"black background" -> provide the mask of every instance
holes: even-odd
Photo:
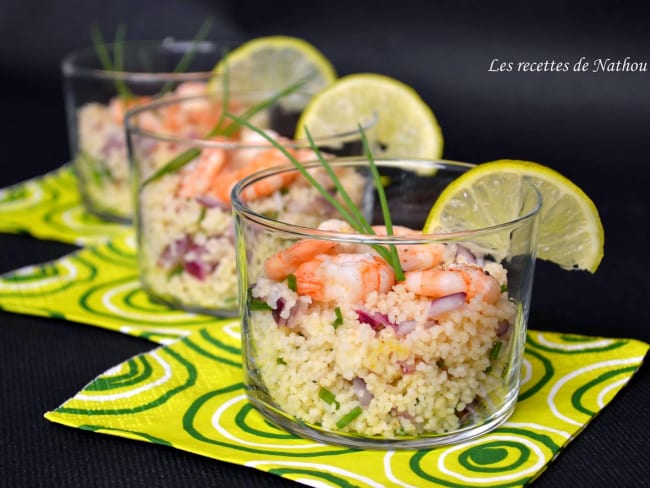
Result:
[[[598,273],[567,272],[545,262],[538,262],[529,326],[535,329],[650,340],[649,217],[647,170],[650,148],[650,73],[573,72],[573,64],[583,57],[591,64],[596,58],[650,62],[650,17],[641,3],[593,2],[495,2],[333,1],[318,4],[305,1],[182,1],[10,0],[0,4],[0,99],[3,108],[0,188],[41,174],[61,166],[69,158],[59,63],[66,52],[90,45],[90,23],[98,22],[106,38],[112,37],[119,22],[127,25],[127,39],[192,38],[202,21],[211,14],[216,20],[210,39],[243,40],[261,35],[282,34],[302,37],[317,46],[332,62],[340,75],[371,71],[395,77],[416,89],[436,114],[445,134],[445,158],[479,163],[502,158],[533,160],[551,166],[578,184],[596,203],[606,230],[605,256]],[[82,325],[0,312],[2,419],[0,423],[0,472],[14,486],[220,486],[226,479],[232,486],[295,485],[282,479],[162,447],[79,431],[48,423],[41,415],[77,392],[92,377],[132,355],[153,348],[151,343]],[[637,376],[548,469],[534,486],[648,486],[649,472],[645,443],[650,437],[650,369],[646,364]],[[30,237],[0,235],[0,272],[55,258],[74,249],[70,246],[36,240]],[[569,72],[516,72],[517,61],[569,62]],[[515,62],[514,72],[497,73],[488,71],[493,59]]]

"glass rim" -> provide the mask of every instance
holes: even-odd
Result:
[[[118,71],[87,67],[87,58],[98,59],[95,47],[89,46],[68,52],[61,62],[61,68],[65,76],[83,76],[108,80],[129,80],[135,82],[195,81],[208,79],[213,75],[212,70],[205,71],[163,72],[144,72],[124,70]],[[161,40],[144,40],[126,41],[121,44],[126,48],[132,47],[169,49],[174,47],[186,50],[195,45],[198,53],[211,53],[221,46],[235,46],[241,43],[234,41],[223,41],[219,43],[207,40],[198,42],[193,40],[175,39],[170,36]],[[116,43],[104,43],[107,49],[112,50]],[[219,62],[217,58],[215,65]]]
[[[211,98],[210,94],[202,95],[180,96],[168,96],[154,100],[128,110],[125,115],[125,127],[127,134],[134,134],[162,141],[195,146],[202,148],[217,148],[230,149],[245,148],[256,149],[273,147],[267,142],[242,143],[237,141],[222,141],[198,138],[182,137],[169,134],[162,134],[143,129],[132,122],[135,118],[145,112],[159,109],[163,106]],[[352,129],[340,133],[313,137],[315,144],[321,146],[336,145],[359,136],[359,129]],[[372,112],[361,124],[362,130],[367,131],[376,126],[379,118],[377,112]],[[282,143],[282,147],[295,148],[310,148],[310,142],[306,138],[296,140],[292,139],[286,143]],[[235,93],[243,96],[266,93],[259,91],[231,91],[230,94]],[[296,92],[299,94],[304,92]]]
[[[243,178],[235,184],[231,192],[231,201],[233,210],[265,228],[293,235],[297,238],[305,238],[322,239],[344,243],[383,244],[407,245],[431,243],[452,240],[460,240],[506,230],[515,227],[537,216],[541,210],[543,202],[542,193],[529,181],[523,179],[523,183],[531,189],[536,197],[536,203],[528,212],[510,220],[485,227],[451,232],[439,232],[432,234],[379,236],[371,234],[350,233],[319,229],[283,222],[261,214],[250,208],[239,196],[247,186],[273,174],[298,171],[291,163],[258,171]],[[390,167],[404,170],[404,163],[419,166],[423,165],[437,169],[453,168],[469,170],[478,164],[442,159],[406,157],[386,158],[373,158],[378,167]],[[367,165],[369,161],[363,156],[352,156],[350,157],[338,157],[328,161],[333,167]],[[302,163],[306,169],[323,167],[319,160]]]

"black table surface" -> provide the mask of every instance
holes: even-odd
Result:
[[[216,18],[211,39],[246,39],[260,35],[281,34],[299,36],[315,44],[332,62],[340,75],[356,72],[376,72],[395,77],[415,88],[436,113],[445,135],[445,158],[479,163],[500,158],[530,159],[553,167],[578,184],[596,203],[606,231],[605,257],[596,274],[564,271],[549,263],[538,261],[529,324],[534,329],[610,337],[635,338],[650,343],[650,268],[647,263],[650,246],[650,196],[644,176],[650,153],[650,73],[629,71],[577,72],[572,67],[582,58],[593,66],[597,59],[647,63],[650,56],[650,33],[644,4],[609,2],[467,2],[403,0],[399,2],[330,1],[322,5],[297,0],[257,1],[150,0],[102,2],[98,0],[49,2],[25,0],[0,6],[0,102],[4,108],[1,161],[0,188],[54,170],[69,158],[59,63],[65,52],[89,45],[89,25],[96,20],[109,39],[122,21],[128,26],[127,39],[191,38],[206,15]],[[46,421],[42,414],[67,400],[98,374],[136,354],[153,349],[154,344],[97,327],[0,311],[0,486],[163,486],[298,486],[289,480],[165,447],[69,428]],[[551,464],[533,485],[537,487],[650,487],[647,445],[650,438],[650,367],[646,362],[623,390]],[[0,234],[0,273],[60,257],[76,248],[23,235]],[[569,62],[567,72],[520,72],[518,62]],[[494,59],[514,65],[510,72],[490,72]]]

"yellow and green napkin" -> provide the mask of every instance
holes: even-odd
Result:
[[[232,324],[215,324],[190,334],[179,341],[133,358],[107,371],[58,408],[46,414],[46,419],[69,426],[164,445],[216,459],[265,471],[313,486],[349,487],[408,486],[413,487],[524,486],[542,473],[547,465],[624,386],[640,365],[649,346],[638,341],[562,335],[531,331],[525,356],[522,389],[515,413],[503,426],[475,440],[451,447],[414,451],[354,450],[301,439],[266,422],[247,400],[243,386],[238,331]]]
[[[69,426],[164,445],[232,463],[244,465],[310,485],[327,486],[512,486],[523,486],[541,474],[547,465],[629,381],[641,364],[649,346],[637,340],[588,337],[529,331],[522,375],[522,388],[516,411],[506,424],[481,438],[452,447],[415,451],[379,451],[355,450],[303,440],[267,423],[246,399],[243,383],[238,319],[221,320],[206,316],[171,310],[151,300],[139,287],[134,236],[131,228],[99,221],[85,214],[79,200],[73,173],[65,166],[54,173],[0,191],[0,232],[27,232],[36,237],[88,245],[82,249],[52,262],[25,267],[0,276],[0,309],[18,313],[61,318],[148,339],[160,346],[114,367],[90,382],[84,389],[45,416],[48,420]]]
[[[78,190],[76,177],[70,164],[66,164],[58,169],[47,174],[0,190],[0,233],[26,233],[40,239],[48,239],[72,244],[83,245],[106,241],[113,237],[130,230],[129,226],[104,221],[86,212],[82,204]]]

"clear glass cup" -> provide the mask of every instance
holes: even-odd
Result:
[[[354,171],[366,181],[358,207],[381,235],[360,234],[338,219],[315,225],[313,215],[290,220],[256,211],[256,202],[242,198],[250,187],[295,171],[292,167],[267,170],[247,177],[234,187],[232,199],[236,225],[245,384],[249,400],[266,418],[289,431],[307,438],[357,448],[417,449],[457,443],[488,432],[504,422],[513,412],[518,395],[534,269],[540,193],[527,183],[521,195],[511,195],[521,210],[509,220],[487,228],[423,235],[420,231],[436,198],[447,185],[473,165],[463,163],[409,159],[377,161],[395,229],[394,234],[386,237],[378,198],[364,158],[343,158],[332,162],[337,171]],[[392,246],[396,249],[403,275],[380,254]]]
[[[288,163],[286,157],[257,132],[241,126],[231,135],[224,131],[213,137],[205,137],[218,122],[231,123],[232,119],[221,119],[223,98],[219,92],[211,96],[179,97],[159,100],[128,112],[126,119],[129,156],[134,172],[136,191],[136,227],[140,277],[143,288],[155,299],[175,308],[220,316],[236,316],[238,312],[238,296],[234,232],[230,196],[231,189],[238,180],[259,169]],[[274,137],[289,151],[304,161],[316,159],[307,141],[295,141],[288,138],[295,130],[296,114],[278,105],[272,105],[254,115],[249,122]],[[302,200],[311,204],[309,189],[295,184],[292,179],[282,179],[255,188],[257,195],[266,197],[257,210],[271,216],[300,214],[306,210]],[[315,143],[326,153],[334,155],[358,155],[363,152],[358,130],[351,127],[351,131],[315,139]],[[269,98],[267,93],[231,92],[227,96],[231,113],[242,113]],[[315,213],[321,218],[326,218],[334,212],[321,199]],[[160,171],[181,155],[186,156],[185,164],[172,171]],[[364,126],[368,137],[372,140],[376,118],[370,116]]]
[[[107,70],[103,66],[96,48],[92,47],[72,52],[65,56],[61,64],[70,150],[79,183],[79,190],[87,210],[100,217],[114,221],[131,222],[133,214],[133,194],[129,170],[123,121],[125,113],[128,109],[161,96],[175,93],[187,95],[203,92],[217,62],[231,44],[165,39],[161,41],[136,41],[104,46],[112,58],[121,52],[123,59],[122,70]],[[181,72],[174,72],[182,58],[191,61]]]

